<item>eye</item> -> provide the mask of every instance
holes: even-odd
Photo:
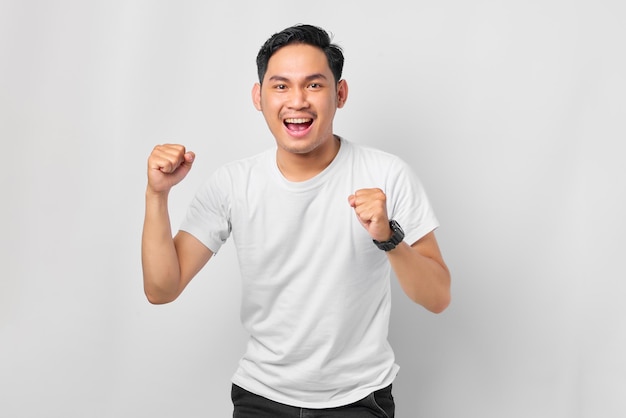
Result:
[[[288,87],[286,85],[282,84],[278,84],[274,86],[274,89],[279,90],[284,90]]]
[[[309,86],[309,88],[314,89],[318,89],[322,87],[322,85],[318,83],[311,83]]]

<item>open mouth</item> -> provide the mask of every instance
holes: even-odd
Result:
[[[286,127],[289,131],[299,132],[304,131],[310,127],[313,123],[313,119],[309,118],[288,118],[283,121]]]

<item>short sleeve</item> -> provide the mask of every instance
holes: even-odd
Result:
[[[395,219],[401,226],[405,233],[405,241],[411,245],[430,232],[436,229],[439,224],[425,190],[420,180],[410,166],[399,157],[390,172],[387,182],[386,193],[388,201],[388,210],[390,219]]]
[[[230,198],[231,182],[230,177],[224,169],[219,169],[199,189],[189,205],[186,215],[179,230],[187,232],[195,237],[214,253],[218,252],[230,235],[231,231],[230,215],[231,211]]]

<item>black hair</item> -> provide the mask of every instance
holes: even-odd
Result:
[[[256,59],[259,82],[262,83],[271,57],[276,51],[285,46],[293,44],[305,44],[320,48],[327,57],[328,63],[336,83],[341,79],[344,61],[342,49],[337,45],[332,43],[329,34],[323,29],[312,25],[300,24],[285,29],[271,36],[264,44],[259,51]]]

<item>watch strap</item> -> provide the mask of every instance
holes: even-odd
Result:
[[[398,223],[394,220],[390,220],[389,225],[392,231],[392,235],[390,239],[386,241],[381,241],[373,240],[374,244],[380,249],[384,251],[389,251],[395,248],[403,240],[405,235],[404,232]]]

